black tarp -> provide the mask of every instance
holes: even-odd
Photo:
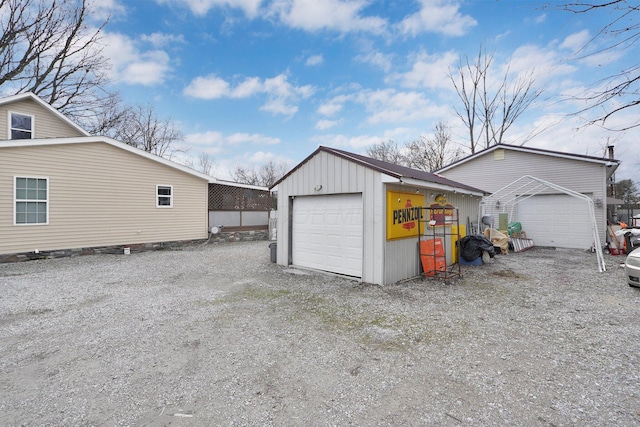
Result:
[[[491,241],[486,236],[479,234],[466,236],[457,241],[461,257],[467,261],[471,262],[482,256],[483,251],[487,251],[491,257],[495,257],[495,249]]]

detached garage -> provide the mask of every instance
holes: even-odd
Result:
[[[437,175],[396,165],[328,147],[320,147],[271,188],[278,193],[277,238],[277,261],[280,265],[314,269],[353,277],[367,283],[384,285],[415,277],[420,274],[416,229],[393,221],[393,213],[398,207],[425,206],[432,202],[437,194],[444,194],[448,201],[459,209],[460,218],[476,218],[483,191],[452,181]],[[400,227],[400,232],[394,231],[394,227]]]

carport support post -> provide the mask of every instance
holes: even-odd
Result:
[[[288,203],[288,234],[287,241],[288,239],[287,250],[287,266],[292,265],[292,252],[293,230],[293,212],[294,196],[290,196]]]

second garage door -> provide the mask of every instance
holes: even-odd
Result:
[[[362,277],[363,236],[363,216],[362,195],[360,193],[319,196],[296,197],[293,201],[292,226],[292,262],[294,266],[306,267],[358,277]]]
[[[532,238],[536,246],[550,246],[564,248],[589,249],[593,244],[592,225],[587,203],[580,199],[566,195],[539,195],[527,199],[517,205],[518,221],[522,223],[522,228],[526,233],[528,238]]]

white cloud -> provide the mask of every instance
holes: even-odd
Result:
[[[368,115],[366,122],[370,124],[389,123],[403,123],[415,121],[421,121],[446,116],[450,107],[439,106],[431,102],[423,92],[411,91],[397,91],[391,88],[376,90],[363,90],[350,95],[340,95],[331,99],[319,107],[317,113],[330,117],[335,115],[343,109],[345,103],[350,102],[363,106]]]
[[[313,32],[323,30],[331,30],[344,33],[351,32],[365,32],[380,34],[386,30],[387,22],[384,18],[360,16],[360,12],[367,6],[367,2],[363,0],[275,0],[271,8],[271,14],[276,16],[285,24],[291,27]]]
[[[426,120],[444,116],[448,111],[448,107],[444,107],[433,104],[423,93],[417,92],[399,92],[392,89],[384,89],[386,90],[367,91],[363,91],[357,95],[357,102],[365,106],[366,111],[370,114],[366,121],[371,124],[388,123],[401,123]]]
[[[222,145],[224,142],[224,136],[221,132],[213,131],[209,131],[202,133],[193,133],[185,135],[185,141],[188,145],[195,146],[201,146]]]
[[[567,49],[574,53],[582,49],[587,43],[591,37],[588,30],[585,30],[572,34],[566,37],[562,43],[560,44],[560,48]]]
[[[322,64],[324,61],[324,59],[322,55],[312,55],[306,60],[305,65],[310,66],[314,66]]]
[[[326,130],[334,127],[339,125],[344,121],[342,120],[318,120],[315,125],[314,128],[318,130]]]
[[[201,151],[205,147],[210,146],[225,147],[231,145],[241,145],[245,144],[258,145],[273,145],[278,144],[282,141],[278,138],[271,137],[256,133],[236,133],[225,136],[223,133],[216,131],[209,131],[201,133],[193,133],[185,135],[185,141],[188,145],[200,147]]]
[[[176,43],[184,43],[185,41],[183,35],[175,35],[156,32],[149,35],[142,34],[140,37],[141,40],[149,43],[155,47],[161,47],[169,44]]]
[[[183,91],[185,95],[202,99],[215,99],[229,96],[230,92],[230,86],[228,82],[214,75],[210,75],[205,77],[196,77]]]
[[[315,92],[315,88],[309,85],[295,86],[289,82],[287,74],[281,74],[275,77],[262,80],[257,77],[248,78],[238,84],[234,87],[227,81],[214,75],[195,78],[183,91],[184,95],[202,99],[235,98],[246,98],[259,94],[266,94],[268,99],[259,109],[273,114],[292,115],[296,113],[298,108],[294,103],[302,99],[308,98]]]
[[[259,108],[262,111],[268,112],[275,115],[278,114],[288,116],[292,116],[298,111],[298,107],[294,105],[287,103],[285,99],[281,98],[275,98],[269,100]]]
[[[342,110],[344,103],[352,99],[352,97],[347,95],[340,95],[333,98],[327,102],[321,105],[317,110],[318,113],[325,116],[332,116],[336,114]]]
[[[126,15],[126,7],[117,0],[89,0],[87,3],[87,8],[89,12],[87,15],[89,19],[102,22],[108,19],[118,18],[121,16]]]
[[[372,50],[372,51],[358,55],[354,59],[359,62],[372,65],[383,70],[383,71],[387,72],[391,69],[392,65],[393,55],[387,54],[377,51]]]
[[[214,164],[212,175],[220,179],[232,180],[231,172],[239,165],[247,165],[249,155],[244,155],[244,158],[237,157],[236,159],[229,158],[229,155],[235,155],[239,149],[247,145],[252,146],[275,145],[281,142],[280,138],[271,137],[256,133],[235,133],[227,135],[217,131],[209,131],[200,133],[193,133],[185,135],[185,142],[191,149],[182,161],[182,163],[190,163],[197,165],[200,153],[209,154]],[[260,152],[255,153],[252,149],[251,153],[258,159]],[[256,164],[261,164],[262,162],[254,160]]]
[[[460,6],[458,2],[450,0],[420,0],[421,6],[420,11],[406,17],[396,26],[401,34],[415,36],[421,33],[426,32],[440,33],[450,36],[461,36],[466,34],[469,29],[477,25],[477,21],[472,17],[468,15],[462,15],[459,11]]]
[[[279,138],[270,137],[260,134],[252,133],[254,134],[244,133],[234,133],[225,138],[225,141],[232,145],[244,144],[248,143],[254,145],[273,145],[278,144],[281,142]]]
[[[258,15],[259,7],[262,1],[263,0],[156,0],[162,4],[166,4],[177,3],[188,7],[195,16],[205,16],[212,8],[234,8],[242,10],[246,16],[252,19]]]
[[[384,141],[384,139],[379,136],[363,135],[358,136],[336,135],[322,135],[311,138],[312,141],[319,145],[341,148],[347,148],[353,150],[358,150],[368,146]]]
[[[246,168],[254,168],[256,169],[271,161],[277,164],[283,164],[292,165],[296,163],[293,160],[283,155],[270,152],[260,151],[250,151],[230,157],[215,159],[216,172],[215,176],[219,179],[233,181],[233,172],[238,166],[242,166]]]
[[[321,145],[334,147],[362,153],[366,155],[365,149],[370,146],[384,141],[393,140],[408,140],[416,136],[416,130],[401,127],[384,130],[380,135],[359,135],[351,136],[340,134],[318,135],[311,138],[312,142]]]
[[[162,50],[151,50],[143,51],[137,42],[125,35],[117,33],[105,33],[103,37],[104,48],[103,53],[110,61],[112,66],[109,75],[112,80],[117,83],[119,82],[131,85],[137,84],[146,85],[152,85],[162,83],[165,79],[170,70],[170,59],[168,54]]]
[[[600,67],[604,65],[611,64],[624,57],[626,53],[625,49],[604,49],[599,45],[598,40],[594,40],[588,29],[572,34],[565,38],[559,47],[570,51],[573,58],[579,60],[582,64],[593,67]]]
[[[251,154],[246,160],[250,163],[256,165],[262,165],[271,161],[275,161],[279,157],[273,153],[269,152],[258,151]]]
[[[536,80],[547,81],[564,75],[568,75],[576,71],[576,67],[570,65],[562,60],[556,51],[550,48],[544,48],[534,45],[524,45],[515,50],[510,59],[509,68],[511,72],[516,73],[531,74]],[[503,73],[506,69],[507,64],[503,64]]]
[[[458,55],[451,51],[442,54],[430,55],[425,52],[418,53],[413,59],[412,70],[405,73],[394,73],[387,77],[386,83],[398,81],[403,87],[414,88],[451,88],[451,83],[447,74],[451,65],[458,60]]]
[[[232,98],[246,98],[252,96],[257,93],[260,93],[263,89],[263,85],[261,81],[258,77],[252,77],[246,79],[236,86],[231,93]]]

